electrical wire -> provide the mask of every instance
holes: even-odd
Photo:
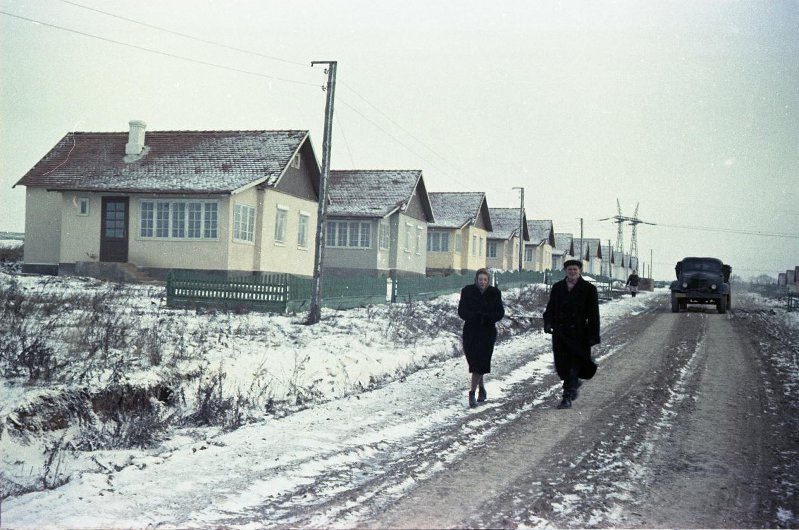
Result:
[[[345,82],[340,81],[340,84],[357,96],[368,105],[389,121],[393,125],[409,136],[428,151],[438,158],[438,159],[462,173],[468,173],[462,169],[420,140],[407,129],[394,120],[387,114]]]
[[[352,169],[355,169],[355,164],[353,156],[342,125],[338,115],[334,113],[334,116],[345,145],[350,161]]]
[[[430,161],[392,134],[383,128],[373,120],[366,116],[353,106],[345,101],[347,100],[339,102],[357,114],[404,148],[437,170],[463,187],[466,191],[477,191],[471,186],[461,181],[448,173],[437,165]]]
[[[64,3],[77,7],[129,22],[146,27],[192,40],[255,56],[294,65],[308,68],[312,68],[311,64],[302,63],[241,48],[236,47],[184,33],[172,30],[130,18],[87,6],[68,0],[60,0]]]
[[[655,226],[660,226],[664,227],[694,230],[718,232],[747,235],[751,235],[767,237],[775,237],[793,239],[799,239],[799,234],[776,233],[748,230],[742,230],[725,228],[709,227],[703,227],[683,225],[677,225],[661,223],[654,223]]]
[[[219,64],[161,51],[115,40],[57,25],[2,11],[0,13],[4,15],[47,27],[53,28],[91,38],[155,54],[221,69],[245,74],[274,80],[306,86],[319,87],[320,85],[303,81],[274,76],[252,71],[227,66]]]

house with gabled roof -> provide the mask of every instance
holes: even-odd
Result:
[[[487,237],[486,257],[487,267],[493,269],[506,270],[519,270],[520,244],[529,240],[526,216],[525,212],[519,208],[489,208],[492,230]],[[519,232],[523,228],[523,233],[520,241]]]
[[[601,267],[602,259],[601,240],[597,238],[582,238],[582,249],[579,255],[579,259],[583,260],[583,273],[586,274],[600,275],[602,271]],[[575,240],[575,246],[579,246],[580,239]]]
[[[493,229],[485,192],[431,192],[429,195],[435,220],[428,227],[427,275],[450,274],[454,273],[469,274],[487,266],[486,257],[486,248],[488,236]]]
[[[429,223],[435,221],[421,170],[337,170],[330,172],[328,191],[329,201],[325,224],[325,243],[323,269],[336,275],[365,274],[374,276],[384,274],[393,278],[405,276],[426,274],[426,246]]]
[[[553,270],[562,270],[565,262],[566,261],[575,257],[573,234],[569,233],[554,233],[555,244],[552,251]]]
[[[552,220],[531,220],[527,222],[530,235],[530,240],[525,249],[525,270],[529,270],[542,272],[548,270],[553,270],[554,266],[553,259],[553,253],[555,246],[555,234]]]
[[[601,246],[602,259],[601,264],[601,275],[607,277],[612,277],[616,279],[620,277],[614,273],[614,260],[615,258],[612,246],[609,243]]]
[[[92,274],[137,269],[159,279],[171,269],[185,269],[219,273],[289,272],[310,276],[313,272],[315,229],[317,216],[320,170],[307,130],[222,131],[147,131],[144,121],[130,121],[128,132],[76,132],[65,135],[16,185],[26,186],[26,239],[23,270],[30,272]]]

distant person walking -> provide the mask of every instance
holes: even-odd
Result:
[[[563,394],[559,409],[571,408],[573,400],[577,399],[579,388],[582,384],[581,379],[591,379],[598,368],[591,358],[591,347],[600,343],[600,329],[598,295],[596,287],[581,277],[582,262],[577,260],[567,260],[564,264],[567,276],[553,285],[547,305],[543,315],[545,333],[552,334],[554,359],[556,371],[563,383]]]
[[[641,278],[637,275],[637,271],[635,269],[629,276],[626,283],[631,293],[632,297],[635,297],[638,291],[638,286]]]
[[[486,269],[482,268],[476,272],[474,284],[465,286],[461,291],[458,312],[459,317],[464,320],[462,336],[463,340],[463,347],[471,377],[471,383],[468,395],[469,407],[475,407],[480,402],[484,402],[487,396],[484,384],[484,375],[490,372],[491,359],[497,335],[495,324],[504,317],[504,308],[499,289],[489,285],[489,274]],[[475,391],[479,392],[475,398]]]

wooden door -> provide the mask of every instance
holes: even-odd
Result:
[[[100,262],[128,262],[128,225],[129,199],[125,197],[103,197],[102,202],[102,218],[101,229]]]

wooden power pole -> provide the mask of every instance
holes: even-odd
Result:
[[[519,255],[519,263],[518,268],[521,273],[523,270],[524,244],[523,233],[524,235],[524,187],[513,187],[514,190],[519,189],[521,194],[520,209],[519,239],[520,246]]]
[[[319,192],[318,212],[313,276],[310,309],[307,324],[317,324],[321,319],[321,272],[324,248],[324,236],[326,209],[327,189],[329,178],[333,110],[337,61],[313,61],[310,65],[327,64],[328,81],[326,88],[327,95],[326,100],[322,160],[322,171]]]

